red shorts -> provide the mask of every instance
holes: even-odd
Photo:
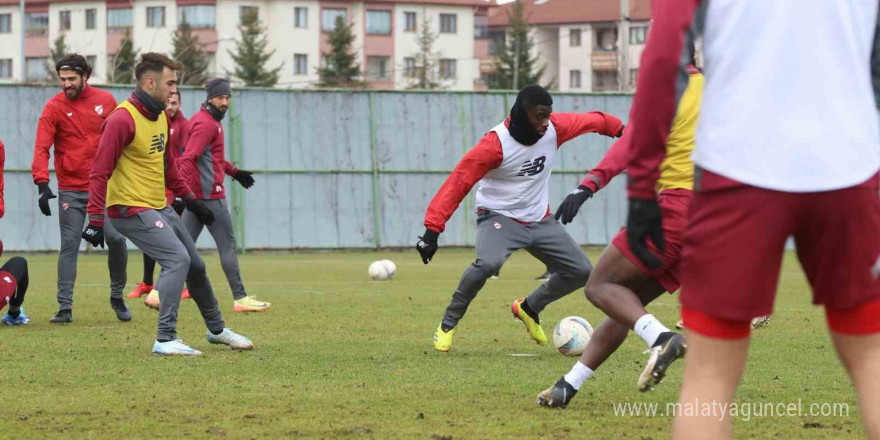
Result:
[[[14,296],[17,286],[17,280],[8,272],[4,271],[0,271],[0,310],[2,310],[7,304],[10,299]]]
[[[672,189],[663,191],[658,197],[658,202],[661,209],[662,225],[664,234],[665,250],[662,256],[663,265],[658,270],[650,270],[631,252],[626,235],[626,228],[622,228],[612,240],[612,244],[628,259],[636,265],[640,270],[654,279],[671,294],[677,291],[681,285],[679,280],[681,247],[682,236],[687,223],[687,211],[692,191],[685,189]],[[647,243],[650,250],[657,255],[661,254],[649,239]]]
[[[703,170],[690,206],[688,227],[684,235],[681,272],[683,285],[681,300],[683,306],[716,318],[745,322],[755,317],[771,314],[787,237],[794,237],[798,256],[813,291],[813,303],[841,310],[851,309],[880,298],[880,197],[878,193],[878,175],[855,187],[832,191],[812,193],[789,193],[755,188]]]

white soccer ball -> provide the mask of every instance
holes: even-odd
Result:
[[[374,262],[369,266],[368,273],[372,280],[380,281],[392,278],[396,271],[396,265],[390,260],[384,259],[386,260],[379,260]]]
[[[593,333],[593,329],[589,322],[583,318],[575,316],[563,318],[556,326],[553,333],[553,342],[558,351],[562,354],[568,356],[578,356],[583,353]]]

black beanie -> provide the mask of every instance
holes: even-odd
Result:
[[[212,78],[205,84],[205,88],[207,92],[207,99],[222,95],[231,95],[230,83],[227,79],[221,78]]]
[[[510,113],[510,120],[508,129],[512,137],[521,144],[526,145],[534,145],[542,136],[530,123],[528,117],[527,110],[540,105],[552,106],[553,102],[551,95],[542,87],[538,85],[529,85],[520,90]]]

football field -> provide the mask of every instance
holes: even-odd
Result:
[[[135,315],[129,323],[118,322],[109,305],[106,255],[80,255],[73,324],[59,326],[47,323],[55,311],[56,254],[29,255],[31,283],[24,306],[32,321],[27,327],[0,327],[0,369],[4,378],[0,438],[54,439],[187,438],[262,439],[288,438],[393,439],[668,439],[671,423],[666,403],[676,402],[683,365],[674,364],[665,382],[651,393],[637,393],[636,380],[645,359],[643,342],[632,333],[626,343],[584,386],[566,410],[549,410],[535,405],[535,396],[569,370],[575,360],[533,343],[521,323],[510,316],[510,301],[530,293],[544,267],[524,251],[514,255],[502,269],[499,280],[489,280],[460,325],[449,354],[434,353],[431,338],[463,270],[473,258],[473,250],[440,249],[430,267],[423,266],[416,252],[344,252],[296,254],[249,254],[241,258],[243,280],[249,293],[274,304],[268,314],[232,314],[232,298],[216,254],[204,254],[227,326],[253,339],[257,349],[241,353],[207,343],[198,309],[189,299],[180,308],[179,337],[205,354],[198,358],[161,358],[149,354],[156,330],[156,311],[143,307],[143,300],[127,300]],[[744,409],[733,419],[737,439],[837,439],[863,436],[855,395],[830,343],[821,309],[811,307],[806,282],[792,253],[787,254],[774,315],[769,326],[754,332],[749,364],[736,400]],[[547,335],[560,318],[578,314],[597,326],[604,315],[585,300],[580,290],[550,306],[540,315]],[[366,277],[369,262],[386,257],[394,261],[399,269],[391,282],[373,282]],[[670,326],[678,320],[678,298],[665,295],[648,309]],[[129,259],[129,290],[141,279],[141,254],[132,252]],[[845,406],[849,414],[821,414],[826,407],[840,413]],[[594,264],[599,252],[588,252]],[[656,415],[644,415],[654,406]]]

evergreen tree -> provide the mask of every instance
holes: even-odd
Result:
[[[238,27],[241,34],[241,39],[236,41],[236,47],[235,52],[229,51],[230,55],[237,64],[234,72],[227,72],[228,75],[232,75],[244,82],[246,86],[271,87],[277,84],[280,71],[283,64],[273,69],[269,69],[265,66],[274,54],[275,50],[267,51],[268,43],[265,33],[266,29],[262,26],[256,9],[252,9],[241,17],[242,22]]]
[[[500,50],[495,64],[495,73],[489,78],[489,88],[518,90],[527,85],[538,83],[545,72],[546,65],[536,69],[537,56],[532,56],[533,40],[530,36],[528,23],[524,14],[524,6],[521,0],[517,0],[508,12],[509,26],[507,37]],[[518,74],[514,73],[518,67]]]
[[[57,62],[68,53],[69,49],[66,45],[66,34],[62,32],[58,36],[54,41],[53,45],[50,49],[50,55],[45,64],[45,69],[47,74],[46,81],[51,82],[57,80],[55,68]]]
[[[134,48],[131,36],[130,30],[126,29],[118,51],[113,55],[111,65],[108,70],[108,82],[115,84],[132,84],[135,82],[134,73],[134,68],[138,55],[138,51]]]
[[[412,72],[407,72],[408,89],[437,89],[444,88],[439,77],[438,65],[438,61],[441,55],[439,51],[434,52],[433,47],[438,37],[438,33],[432,31],[431,26],[431,19],[425,14],[416,38],[418,43],[419,51],[413,56],[414,62],[414,66]]]
[[[342,17],[337,17],[334,30],[328,38],[331,49],[330,54],[325,54],[326,66],[318,69],[321,82],[320,87],[348,87],[359,86],[364,84],[357,79],[361,76],[360,67],[356,61],[357,55],[350,49],[355,37],[350,24],[346,24]]]
[[[173,35],[173,41],[174,49],[172,58],[184,65],[184,70],[178,73],[178,78],[179,84],[201,86],[206,82],[207,78],[208,60],[203,48],[199,41],[198,36],[193,35],[191,26],[185,20],[185,15],[183,20],[179,25]]]

